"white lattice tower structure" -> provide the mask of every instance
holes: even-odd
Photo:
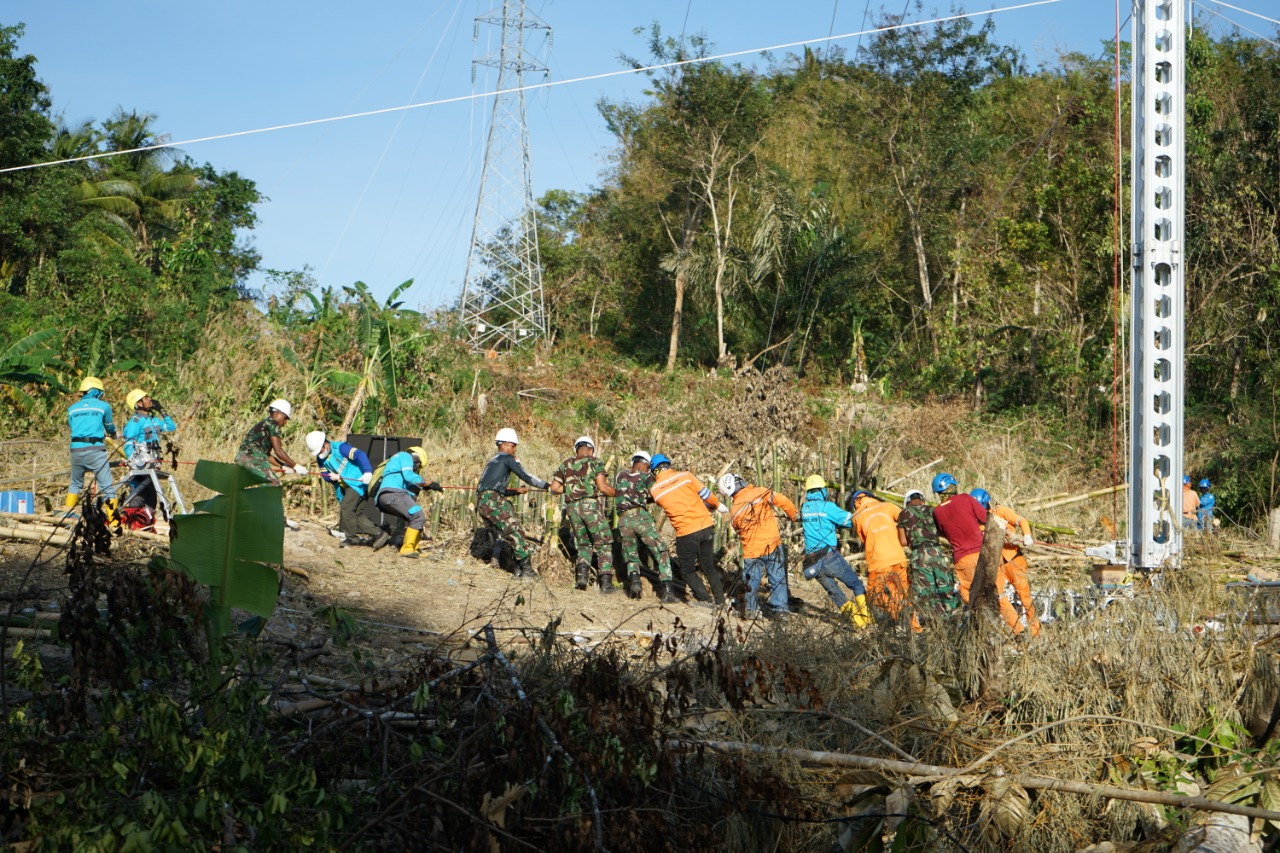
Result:
[[[1148,571],[1181,566],[1184,390],[1185,158],[1185,27],[1184,0],[1134,0],[1132,40],[1132,193],[1131,238],[1132,262],[1130,337],[1130,426],[1128,562],[1131,567]]]
[[[487,14],[476,18],[475,29],[477,40],[482,25],[501,28],[498,51],[477,58],[473,65],[497,69],[496,88],[487,129],[484,160],[460,308],[461,334],[475,349],[509,349],[543,338],[547,332],[532,183],[524,86],[526,75],[546,75],[547,70],[525,46],[531,31],[549,37],[550,29],[527,10],[523,0],[503,0]]]

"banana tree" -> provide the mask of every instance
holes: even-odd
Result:
[[[34,407],[36,400],[25,388],[30,385],[43,385],[60,392],[66,390],[58,378],[49,371],[63,366],[54,349],[46,344],[61,335],[61,330],[51,328],[35,332],[7,347],[0,355],[0,394],[25,414],[30,413]]]
[[[354,427],[363,433],[375,430],[382,419],[382,413],[397,406],[399,402],[399,388],[394,355],[397,343],[401,346],[425,336],[418,334],[399,342],[395,341],[394,322],[397,318],[417,313],[402,308],[403,302],[396,300],[414,283],[411,278],[395,288],[384,303],[378,303],[365,283],[359,282],[343,290],[355,300],[357,309],[357,340],[362,360],[360,373],[333,372],[333,382],[353,388],[353,395],[338,434],[346,435]],[[381,406],[368,405],[369,401],[381,398]]]

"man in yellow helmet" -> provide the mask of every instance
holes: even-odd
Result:
[[[391,456],[381,467],[381,474],[377,479],[376,505],[382,512],[404,519],[407,524],[400,553],[401,557],[418,558],[417,545],[425,528],[424,514],[417,501],[417,494],[422,491],[444,491],[438,482],[425,480],[421,473],[425,467],[427,455],[422,447],[416,446]],[[386,545],[390,537],[385,530],[374,540],[373,547],[376,551]]]
[[[82,397],[67,408],[67,419],[70,429],[71,480],[65,504],[67,510],[77,507],[85,476],[93,475],[109,521],[114,522],[116,506],[116,492],[111,476],[106,442],[109,437],[114,440],[117,434],[111,405],[104,400],[104,387],[100,379],[90,376],[84,378],[79,387]]]

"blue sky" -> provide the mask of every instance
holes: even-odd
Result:
[[[473,43],[474,19],[492,8],[490,0],[386,0],[361,6],[316,0],[225,0],[215,3],[134,2],[111,4],[83,0],[10,0],[0,22],[27,24],[20,48],[35,55],[57,110],[72,122],[106,117],[118,106],[158,114],[157,127],[175,141],[456,96],[485,88],[482,76],[472,83],[472,60],[485,49],[486,27]],[[381,295],[408,277],[416,280],[406,297],[413,306],[434,307],[451,303],[461,289],[479,180],[486,102],[475,101],[186,146],[189,157],[252,178],[270,201],[263,204],[253,239],[267,268],[293,270],[310,264],[321,285],[340,286],[362,279]],[[529,0],[529,8],[555,30],[547,57],[553,81],[616,71],[620,52],[643,58],[646,42],[632,30],[658,20],[666,32],[705,32],[720,53],[858,31],[874,24],[881,7],[856,0],[772,3],[719,0],[654,0],[645,4],[598,0]],[[599,98],[639,98],[644,78],[633,76],[562,86],[531,95],[528,107],[535,195],[552,188],[585,190],[599,183],[613,141],[594,108]],[[997,38],[1017,45],[1034,65],[1051,62],[1061,49],[1095,54],[1114,29],[1114,0],[1067,0],[996,16]],[[907,19],[932,18],[939,7],[926,7],[908,10]],[[852,52],[857,39],[837,43]],[[991,2],[968,10],[1011,5]]]

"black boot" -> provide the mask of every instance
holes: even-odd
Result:
[[[366,536],[348,536],[340,543],[340,547],[367,547],[371,546],[374,540],[370,537]]]
[[[533,579],[537,578],[537,573],[533,568],[529,558],[525,558],[518,561],[513,571],[514,577],[521,579]]]
[[[491,552],[490,563],[494,566],[501,567],[501,557],[504,544],[501,539],[497,539],[495,542]]]
[[[588,571],[588,567],[582,563],[578,563],[575,568],[575,588],[578,590],[584,590],[588,588],[589,584]]]
[[[386,546],[391,541],[391,533],[386,529],[382,529],[374,539],[371,545],[372,548],[375,552]]]
[[[663,603],[675,603],[677,599],[674,593],[672,581],[660,581],[659,586],[659,600]]]
[[[604,573],[599,576],[599,584],[601,593],[607,595],[614,593],[613,578],[613,573]]]
[[[629,597],[633,599],[640,599],[642,596],[642,578],[638,570],[630,572],[628,592]]]

